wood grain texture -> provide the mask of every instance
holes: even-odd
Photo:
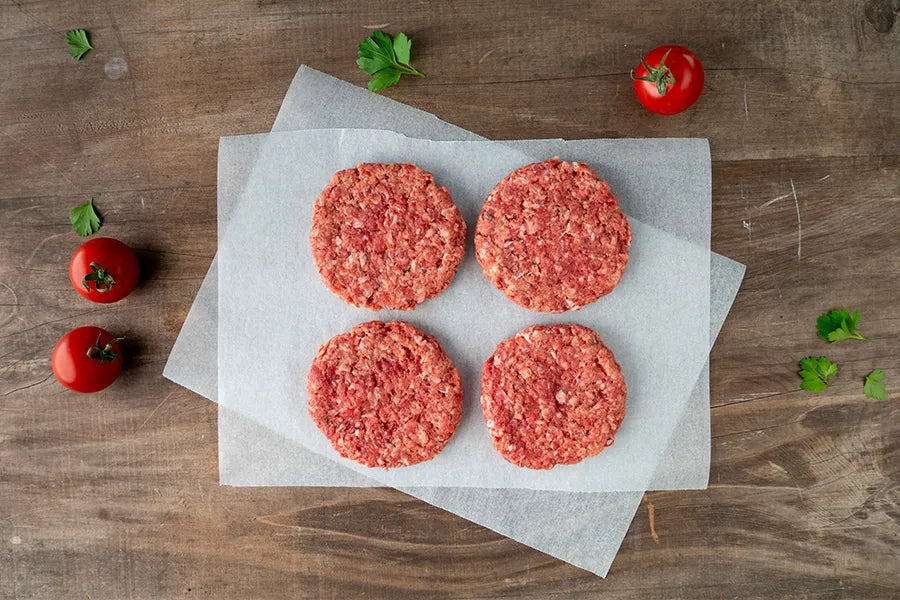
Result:
[[[285,2],[14,1],[0,2],[0,393],[0,598],[597,598],[890,598],[900,595],[900,412],[897,401],[900,379],[900,30],[892,0],[722,2],[713,0],[658,2]],[[216,406],[162,379],[163,363],[215,251],[215,162],[218,136],[268,130],[295,69],[303,62],[362,86],[367,78],[354,65],[356,45],[375,25],[412,37],[415,63],[429,78],[403,82],[385,94],[495,139],[539,137],[701,136],[710,138],[713,158],[713,248],[748,265],[747,278],[711,356],[713,462],[708,491],[648,493],[606,581],[390,489],[238,489],[217,487]],[[65,212],[93,194],[105,217],[103,232],[135,246],[147,276],[135,294],[115,306],[90,305],[70,289],[65,267],[79,240],[69,230]],[[677,117],[653,117],[634,101],[628,74],[641,53],[667,41],[694,48],[707,69],[706,90],[697,105]],[[88,323],[127,333],[128,362],[123,377],[104,393],[82,397],[65,390],[50,376],[50,350],[64,331]],[[870,343],[824,344],[813,331],[815,316],[833,307],[857,308]],[[797,359],[827,353],[842,369],[834,384],[818,397],[798,390]],[[66,54],[64,30],[88,28],[95,49],[77,64]],[[876,403],[862,396],[862,377],[875,366],[887,373],[889,401]],[[648,524],[648,503],[655,505],[655,544]]]

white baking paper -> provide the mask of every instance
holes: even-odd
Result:
[[[620,491],[645,489],[708,355],[709,295],[709,239],[696,245],[631,219],[632,239],[629,264],[615,291],[580,310],[557,315],[534,313],[512,303],[485,278],[476,260],[471,240],[483,200],[503,177],[532,158],[499,142],[434,142],[383,131],[342,129],[269,133],[243,197],[219,232],[219,403],[325,456],[388,485],[526,488],[577,491]],[[464,396],[463,417],[455,436],[439,455],[425,463],[388,471],[368,468],[338,456],[306,411],[305,375],[321,343],[376,315],[344,303],[322,284],[314,267],[308,242],[313,202],[336,171],[366,162],[411,162],[434,174],[438,183],[447,187],[469,226],[467,252],[452,284],[444,293],[408,312],[382,311],[376,316],[384,320],[404,319],[438,338],[460,372]],[[480,408],[480,368],[498,343],[532,324],[560,323],[580,323],[598,331],[621,365],[629,389],[626,415],[613,444],[597,457],[545,471],[522,469],[507,462],[494,450]],[[657,180],[656,193],[670,197],[679,188],[666,182],[683,179],[697,184],[680,188],[699,200],[708,197],[709,179],[688,177],[648,158],[660,154],[686,156],[700,169],[709,163],[707,142],[700,140],[649,140],[641,144],[611,141],[601,161],[588,163],[605,179],[619,173],[642,173],[642,180]],[[612,187],[614,194],[624,199],[631,190]],[[582,160],[575,152],[565,152],[563,159]]]
[[[381,127],[427,139],[483,139],[475,134],[440,120],[430,114],[381,96],[304,66],[299,69],[289,88],[273,127],[274,131],[313,128],[327,128],[345,124],[354,127]],[[217,342],[216,338],[217,306],[217,265],[214,259],[173,348],[164,371],[166,377],[214,401],[217,397]],[[670,445],[649,489],[705,488],[709,467],[709,419],[708,376],[704,373],[698,381],[675,437],[689,443]],[[242,157],[257,156],[259,137],[224,138],[220,150],[218,193],[222,210],[229,210],[246,183],[253,163]],[[628,208],[648,223],[677,234],[709,226],[709,203],[675,205],[668,199],[664,204],[641,203]],[[225,485],[266,485],[272,482],[262,467],[242,463],[243,453],[239,444],[229,444],[228,434],[238,428],[221,426],[230,417],[226,414],[220,422],[220,481]],[[306,467],[316,460],[290,461],[274,470],[280,474],[290,468],[292,475],[282,483],[288,485],[355,485],[362,481],[378,485],[370,480],[353,476],[327,463],[319,470]],[[743,275],[743,266],[714,252],[711,256],[713,280],[711,303],[724,320]],[[531,153],[535,160],[559,150],[547,146],[560,140],[524,140],[510,142]],[[581,140],[579,151],[593,156],[592,143],[604,140]],[[711,331],[717,332],[722,323],[711,321]],[[686,449],[707,447],[706,453],[690,452]],[[253,474],[259,474],[259,481],[254,484]],[[679,157],[663,157],[671,161]]]
[[[282,438],[225,409],[221,409],[219,419],[220,479],[223,484],[241,486],[374,486],[382,484],[343,468],[295,444],[289,451],[280,451],[286,444]],[[678,443],[670,444],[652,481],[653,489],[694,489],[706,487],[709,459],[709,420],[708,371],[704,369],[676,431]],[[246,156],[257,156],[263,136],[236,136],[221,139],[219,155],[220,179],[218,193],[223,214],[230,215],[230,208],[245,185],[250,169]],[[216,338],[207,332],[216,322],[216,290],[209,284],[217,285],[215,261],[183,328],[191,334],[184,343],[180,336],[178,344],[185,344],[183,353],[203,353],[209,343],[215,350]],[[731,305],[740,283],[744,268],[738,263],[714,253],[711,257],[711,300],[710,345],[714,341]],[[185,370],[175,374],[212,399],[216,399],[215,368],[204,370],[186,360],[176,360],[177,345],[167,368],[176,367]],[[477,488],[454,493],[454,498],[463,493],[469,496],[469,504],[450,505],[447,509],[488,526],[506,519],[505,513],[489,514],[491,505],[479,502]],[[522,504],[516,490],[507,490],[508,502]],[[593,502],[595,506],[605,504],[604,493],[595,493]],[[565,493],[558,493],[552,504],[563,505],[567,502]],[[430,495],[425,489],[407,490],[418,497]],[[542,530],[534,527],[518,534],[516,538]],[[534,145],[545,145],[549,141],[535,140]],[[522,141],[519,146],[527,147],[531,141]],[[692,221],[685,218],[685,225],[689,227]],[[540,520],[540,512],[535,510],[536,519]]]
[[[537,549],[605,577],[643,495],[639,492],[580,493],[468,488],[408,488],[403,491]],[[272,130],[346,126],[385,128],[420,137],[435,139],[481,139],[473,134],[419,110],[387,99],[307,67],[301,67],[291,84]],[[226,485],[378,485],[368,478],[362,477],[273,433],[220,406],[219,419],[220,482]],[[187,317],[163,373],[166,377],[212,400],[217,399],[217,263],[214,259]],[[683,487],[705,487],[708,474],[709,421],[708,368],[704,368],[677,429],[677,439],[705,439],[706,456],[683,457],[679,445],[671,443],[651,483],[652,489],[677,489]],[[715,339],[737,292],[744,272],[744,266],[713,252],[712,262],[710,344]],[[235,202],[249,175],[251,165],[244,161],[246,156],[256,156],[256,138],[238,138],[251,144],[243,148],[222,144],[218,171],[235,175],[218,181],[220,206]],[[692,211],[703,210],[702,206],[689,207],[683,218],[690,220]],[[669,222],[656,225],[676,233]],[[570,515],[564,522],[557,519],[560,514]]]

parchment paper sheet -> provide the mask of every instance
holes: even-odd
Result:
[[[255,447],[266,448],[266,442],[241,433],[244,420],[230,411],[224,411],[220,418],[220,459],[219,470],[222,483],[233,485],[248,485],[371,486],[379,483],[341,468],[301,448],[302,460],[290,453],[282,455],[273,451],[263,460],[254,460],[247,449]],[[706,486],[709,460],[708,450],[703,456],[689,455],[687,448],[709,448],[709,399],[706,384],[708,374],[704,371],[694,388],[689,406],[682,417],[676,432],[678,443],[670,444],[665,453],[663,466],[657,469],[652,482],[654,489],[702,488]],[[743,265],[714,253],[711,262],[712,287],[710,325],[710,345],[714,341],[738,288],[743,271]],[[204,284],[183,328],[176,351],[182,343],[186,331],[191,333],[192,349],[182,351],[204,353],[210,345],[215,351],[216,341],[215,335],[207,335],[210,327],[216,324],[216,292],[207,293],[211,285],[217,285],[214,263]],[[262,136],[238,136],[221,139],[218,164],[222,173],[237,173],[249,177],[249,167],[242,157],[256,155],[263,140]],[[219,196],[224,214],[230,214],[229,203],[233,203],[243,186],[222,180],[219,184]],[[212,369],[211,383],[203,384],[203,378],[182,377],[216,401],[216,370]],[[175,350],[167,369],[188,360],[174,362]],[[193,366],[195,377],[206,374]],[[239,421],[239,426],[229,426],[230,421]],[[264,431],[254,427],[252,431]]]
[[[304,66],[299,69],[288,90],[273,130],[332,127],[344,124],[356,127],[386,127],[413,136],[435,139],[483,139],[475,134],[440,120],[432,115],[365,90]],[[217,262],[215,258],[169,357],[164,373],[166,377],[215,401],[217,397]],[[238,157],[257,155],[261,138],[245,136],[224,139],[220,149],[219,172],[233,174],[228,179],[220,178],[218,188],[221,210],[229,209],[245,185],[253,163]],[[707,484],[709,453],[689,459],[678,444],[672,444],[663,456],[663,463],[654,476],[650,489],[704,488]],[[678,233],[708,226],[707,207],[696,205],[647,208],[628,206],[629,212],[660,228]],[[713,309],[722,315],[720,320],[711,320],[711,331],[717,332],[743,276],[743,266],[713,252],[711,262],[713,281],[711,300]],[[709,446],[709,407],[706,375],[701,375],[675,437],[680,440],[698,440],[685,447]],[[227,438],[220,432],[220,480],[223,484],[244,485],[272,485],[274,480],[266,476],[263,469],[231,460]],[[283,485],[353,485],[377,483],[344,473],[343,481],[336,473],[342,471],[327,464],[320,469],[308,469],[305,461],[290,461],[292,475]],[[533,148],[533,159],[558,152],[559,140],[511,141],[524,151]],[[591,140],[568,142],[581,145],[579,153],[592,157]],[[239,458],[243,453],[236,447],[233,454]],[[229,433],[237,428],[226,428]]]
[[[642,496],[640,492],[600,493],[533,492],[525,490],[488,490],[473,488],[405,488],[405,492],[573,564],[605,577]],[[303,66],[293,80],[272,130],[343,126],[382,127],[411,135],[435,139],[482,139],[476,135],[427,114]],[[219,417],[220,483],[250,486],[283,485],[379,485],[262,428],[220,406]],[[214,259],[168,360],[164,376],[214,401],[217,397],[217,263]],[[715,339],[738,289],[744,272],[744,266],[713,252],[712,265],[710,344]],[[671,444],[651,483],[651,489],[675,489],[707,486],[709,454],[691,463],[679,455],[677,444]],[[222,143],[219,156],[219,172],[244,172],[244,179],[234,178],[235,190],[219,184],[220,207],[236,201],[251,168],[242,158],[257,155],[259,139],[243,136],[244,148]],[[677,429],[676,438],[704,438],[709,441],[708,371],[704,368]],[[674,232],[679,221],[657,224]],[[647,223],[654,223],[652,216],[640,215]],[[558,520],[560,514],[570,515],[564,523]]]
[[[708,355],[709,291],[708,237],[696,245],[631,219],[632,239],[628,268],[615,291],[580,310],[555,315],[531,312],[512,303],[487,280],[476,260],[472,240],[481,205],[495,184],[511,171],[532,161],[530,157],[500,142],[442,142],[416,139],[383,130],[303,130],[269,134],[245,192],[231,219],[219,228],[219,402],[290,439],[388,485],[489,487],[591,491],[645,490]],[[365,162],[411,162],[434,174],[438,183],[447,187],[469,226],[466,254],[449,289],[411,311],[370,311],[345,304],[321,282],[313,263],[309,239],[313,202],[336,171]],[[383,320],[405,320],[438,337],[461,374],[464,402],[462,420],[452,440],[435,459],[400,469],[371,469],[339,456],[306,411],[305,376],[319,347],[332,337],[376,316]],[[560,323],[579,323],[597,330],[615,353],[628,385],[627,411],[613,444],[597,457],[543,471],[523,469],[508,463],[494,450],[480,408],[480,368],[498,343],[534,323]],[[704,203],[709,196],[708,145],[702,140],[609,140],[602,162],[590,164],[603,177],[656,181],[657,202],[682,193]],[[660,156],[685,156],[690,169],[674,170]],[[633,193],[638,184],[611,188],[619,198]],[[582,159],[567,150],[562,158]],[[642,198],[651,193],[643,183]]]

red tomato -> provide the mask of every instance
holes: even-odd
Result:
[[[63,336],[54,348],[52,355],[52,370],[58,381],[71,390],[83,393],[93,393],[106,388],[116,380],[122,368],[122,354],[120,342],[123,338],[117,338],[102,328],[89,326],[74,329]]]
[[[664,45],[653,50],[643,58],[633,74],[635,92],[640,103],[649,110],[655,113],[665,115],[673,115],[686,109],[696,102],[702,91],[704,83],[704,72],[698,57],[688,49],[675,45]]]
[[[112,238],[97,238],[87,242],[78,248],[71,259],[69,271],[70,280],[76,291],[89,300],[99,303],[113,303],[125,297],[137,286],[139,274],[139,265],[133,250],[125,244]]]

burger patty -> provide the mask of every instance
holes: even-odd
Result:
[[[320,348],[311,366],[307,380],[309,414],[340,455],[367,466],[389,468],[411,465],[431,459],[440,452],[452,437],[460,421],[462,408],[462,389],[458,372],[435,338],[404,322],[374,321],[358,325],[346,333],[335,336]]]
[[[324,283],[347,303],[376,311],[382,308],[407,310],[447,289],[454,276],[464,253],[466,224],[446,188],[435,185],[433,175],[412,164],[363,163],[354,168],[339,171],[315,201],[310,239],[314,263]]]
[[[484,204],[478,220],[475,236],[476,257],[490,281],[515,303],[534,311],[558,313],[568,310],[576,310],[610,292],[621,279],[627,262],[631,235],[630,227],[607,183],[603,181],[585,164],[554,159],[528,165],[512,172],[495,187]]]
[[[482,376],[482,409],[495,449],[508,461],[518,466],[534,469],[548,469],[558,464],[572,464],[599,453],[612,443],[625,412],[626,388],[624,378],[613,354],[593,330],[579,325],[531,326],[498,345],[495,352],[484,364]]]

